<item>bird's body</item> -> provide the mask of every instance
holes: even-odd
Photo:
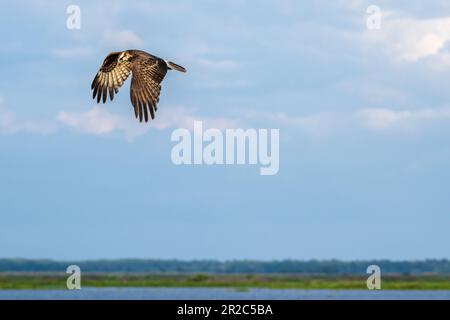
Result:
[[[154,120],[161,89],[161,84],[168,70],[176,70],[182,72],[187,72],[184,68],[172,62],[166,61],[141,50],[128,50],[126,51],[110,53],[105,59],[94,79],[91,86],[93,93],[93,99],[97,98],[97,103],[101,102],[106,103],[108,95],[112,101],[115,95],[126,80],[131,72],[132,74],[130,93],[131,102],[134,108],[136,119],[137,117],[141,123],[144,119],[147,123],[150,116]]]

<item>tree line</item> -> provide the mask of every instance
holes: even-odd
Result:
[[[450,274],[450,260],[395,261],[386,260],[362,261],[318,260],[300,261],[296,260],[264,261],[239,260],[229,261],[202,260],[184,261],[179,260],[135,259],[111,260],[73,261],[38,260],[18,259],[0,259],[0,272],[64,272],[69,265],[78,265],[83,272],[100,273],[179,273],[183,274],[202,273],[241,274],[316,274],[335,275],[339,274],[358,275],[366,274],[367,267],[371,265],[378,265],[383,273],[402,274]]]

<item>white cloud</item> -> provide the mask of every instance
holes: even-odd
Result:
[[[154,127],[158,129],[162,130],[170,128],[177,128],[181,127],[189,129],[192,129],[194,121],[198,120],[202,120],[205,127],[216,128],[220,129],[233,128],[238,126],[239,121],[235,118],[221,117],[210,117],[200,116],[195,114],[196,109],[192,109],[183,107],[176,107],[174,108],[167,108],[163,109],[158,117],[158,121],[155,121]]]
[[[116,132],[123,133],[129,141],[133,141],[136,137],[146,134],[150,129],[161,130],[168,130],[176,128],[186,128],[192,131],[194,121],[202,120],[205,128],[216,128],[220,129],[254,127],[298,129],[310,136],[317,137],[324,137],[350,131],[364,131],[376,133],[395,133],[404,134],[434,129],[440,124],[447,128],[450,123],[450,107],[431,109],[407,110],[394,110],[386,108],[369,108],[346,113],[330,112],[323,112],[302,116],[294,116],[281,112],[276,113],[248,110],[244,112],[240,111],[236,116],[217,117],[199,116],[194,109],[182,107],[166,108],[158,112],[157,119],[148,123],[140,123],[134,118],[134,114],[122,115],[110,112],[103,108],[97,106],[86,112],[61,112],[56,116],[60,123],[79,132],[95,135],[106,135]],[[4,108],[0,96],[0,133],[18,133],[23,132],[43,134],[56,133],[57,126],[17,120],[15,113],[8,111]]]
[[[235,59],[228,57],[223,57],[224,53],[219,50],[212,48],[208,45],[201,43],[194,42],[185,47],[179,55],[183,60],[188,61],[190,65],[209,71],[216,72],[228,72],[235,71],[240,68],[241,64]],[[223,56],[220,58],[216,57],[218,56]],[[215,55],[215,58],[210,57]]]
[[[103,37],[103,41],[106,46],[114,48],[117,50],[126,50],[132,48],[137,48],[143,46],[144,42],[137,34],[132,31],[128,30],[122,30],[120,31],[106,32]]]
[[[164,130],[174,128],[183,128],[192,129],[195,120],[202,120],[205,127],[210,127],[222,129],[236,127],[238,122],[235,120],[226,118],[204,117],[198,116],[194,114],[195,110],[182,107],[170,108],[166,108],[157,114],[157,119],[148,123],[140,123],[134,118],[134,114],[126,115],[121,115],[109,112],[97,106],[86,112],[60,112],[57,117],[60,122],[76,131],[94,135],[104,135],[116,132],[123,132],[130,142],[137,137],[146,133],[151,129]]]
[[[408,18],[400,17],[391,12],[387,12],[383,17],[380,30],[367,30],[363,33],[363,37],[371,46],[375,45],[394,59],[401,62],[413,63],[427,57],[439,56],[446,43],[450,40],[450,17],[429,19]]]
[[[283,123],[286,123],[300,128],[308,134],[314,136],[327,136],[332,134],[339,130],[343,129],[345,121],[340,114],[324,112],[322,113],[315,114],[302,117],[295,117],[293,118],[286,115],[278,116],[278,119],[282,120]]]
[[[283,112],[274,113],[250,110],[244,112],[241,112],[241,116],[245,118],[246,122],[255,123],[261,126],[274,128],[275,127],[279,127],[300,129],[302,131],[311,136],[328,136],[340,130],[343,124],[345,118],[338,113],[324,112],[302,116],[295,116],[289,115]]]
[[[294,116],[283,113],[276,113],[252,111],[247,112],[243,115],[247,121],[257,122],[262,120],[266,126],[279,127],[298,129],[310,136],[319,137],[323,137],[330,136],[345,132],[359,132],[363,131],[383,134],[388,133],[407,134],[412,132],[417,133],[435,129],[442,123],[444,128],[450,126],[450,108],[425,109],[413,110],[395,110],[384,108],[370,108],[343,113],[333,112],[324,112],[302,116]]]
[[[86,112],[60,112],[57,117],[59,121],[65,125],[74,129],[80,132],[96,135],[100,135],[109,134],[115,131],[123,131],[129,140],[132,140],[138,136],[143,134],[147,131],[147,127],[139,126],[130,115],[130,117],[126,117],[109,112],[98,106]]]
[[[360,111],[355,114],[356,118],[363,126],[372,131],[379,132],[383,132],[393,130],[417,130],[422,128],[427,125],[431,125],[441,121],[448,122],[450,121],[450,108],[441,108],[437,109],[425,109],[409,111],[397,111],[389,109],[367,109]]]
[[[4,108],[3,104],[3,100],[0,96],[0,133],[9,134],[24,132],[30,133],[47,134],[54,132],[55,130],[54,126],[27,121],[18,121],[14,112],[9,111]]]

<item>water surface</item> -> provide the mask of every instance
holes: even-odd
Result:
[[[233,289],[211,288],[83,288],[80,290],[71,291],[67,290],[0,290],[0,300],[28,300],[32,299],[45,300],[164,300],[275,300],[279,299],[286,300],[353,300],[357,299],[368,300],[378,300],[382,299],[393,300],[450,300],[450,291],[419,291],[383,290],[379,291],[359,290],[296,290],[252,289],[244,291]]]

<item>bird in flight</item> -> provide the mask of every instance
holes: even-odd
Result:
[[[126,51],[110,53],[105,59],[94,79],[91,86],[93,93],[93,99],[97,98],[97,103],[101,102],[106,103],[109,94],[110,99],[112,100],[128,77],[131,72],[132,74],[130,92],[130,96],[136,117],[141,123],[144,119],[147,123],[150,117],[154,120],[161,89],[161,84],[168,70],[174,70],[186,73],[186,69],[172,62],[161,59],[146,52],[138,50],[128,50]]]

